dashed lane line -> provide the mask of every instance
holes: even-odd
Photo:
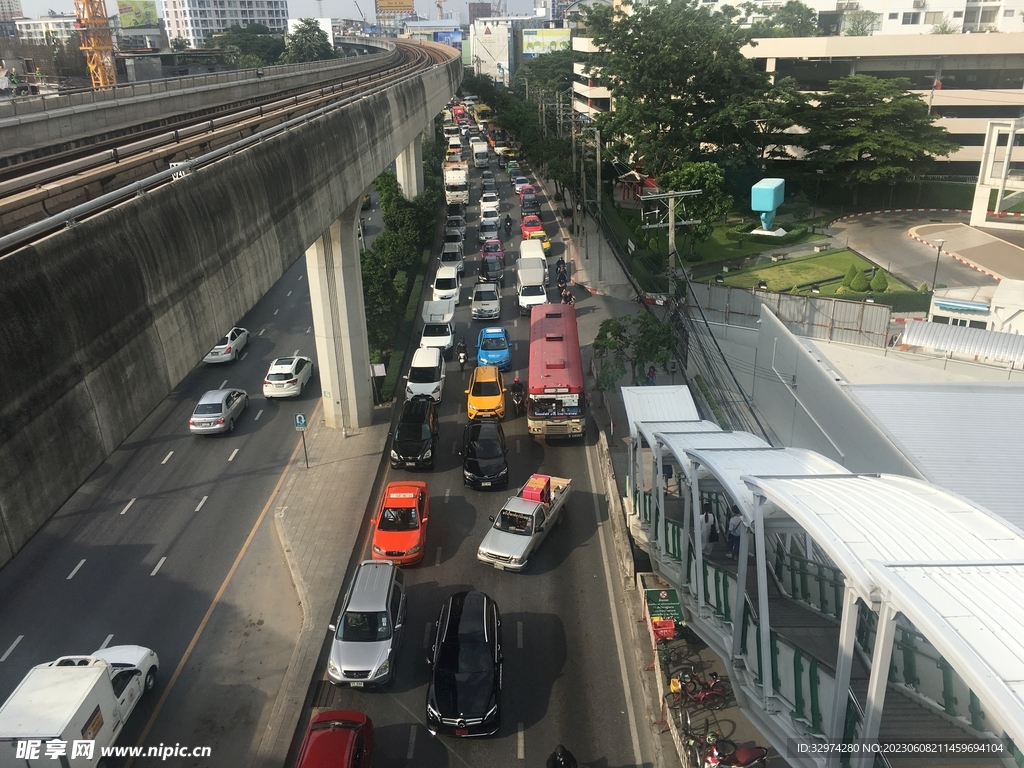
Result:
[[[197,512],[201,510],[203,506],[206,502],[208,498],[208,496],[203,496],[194,511]]]
[[[152,571],[150,575],[155,576],[158,572],[166,560],[166,556],[160,558],[160,559]]]
[[[66,580],[71,580],[76,574],[86,561],[86,559],[82,559],[75,567],[71,572],[66,578]]]
[[[113,634],[108,634],[103,642],[100,646],[99,650],[102,650],[108,647],[114,636]]]
[[[4,654],[0,658],[0,663],[4,662],[8,658],[18,645],[24,637],[24,635],[19,635],[12,643],[7,649]],[[428,630],[429,632],[429,625]]]
[[[124,507],[119,514],[124,515],[132,506],[136,500],[134,496]]]
[[[174,451],[170,451],[164,458],[161,462],[161,466],[167,463],[169,459],[173,456]]]

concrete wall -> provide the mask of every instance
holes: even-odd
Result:
[[[85,139],[91,141],[169,124],[172,116],[213,113],[226,104],[264,103],[300,88],[313,87],[345,77],[356,77],[380,67],[383,61],[399,61],[400,55],[393,45],[382,40],[376,44],[387,49],[370,56],[339,60],[263,68],[263,77],[257,78],[254,70],[240,70],[193,77],[152,81],[103,90],[94,90],[0,104],[0,158],[21,155],[27,150],[57,145],[63,148],[77,146]]]
[[[228,326],[244,314],[421,131],[457,89],[463,75],[460,61],[451,62],[264,142],[0,260],[0,301],[5,318],[0,327],[0,358],[9,374],[0,410],[0,564],[7,562],[193,367]]]

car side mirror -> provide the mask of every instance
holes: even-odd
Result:
[[[329,623],[328,628],[331,633],[335,633],[337,630],[337,628],[335,624],[330,624]]]
[[[407,375],[403,375],[402,379],[408,380],[409,376]]]
[[[494,522],[495,518],[494,516],[489,516],[488,520],[489,519],[492,522]]]
[[[464,392],[465,394],[469,394],[469,390],[467,389],[468,390],[464,390]]]
[[[432,666],[432,659],[429,655],[425,659],[427,666],[430,667]]]
[[[536,530],[537,533],[542,533],[544,530],[544,525],[537,527]]]

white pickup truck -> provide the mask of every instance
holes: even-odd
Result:
[[[551,530],[561,523],[561,516],[571,491],[571,479],[534,474],[515,497],[510,497],[497,516],[489,518],[494,522],[478,548],[477,559],[500,570],[521,571],[525,569],[531,556]]]

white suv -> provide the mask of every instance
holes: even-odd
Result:
[[[418,396],[429,396],[437,403],[441,402],[444,382],[446,375],[446,367],[441,350],[437,348],[419,348],[414,353],[409,373],[405,377],[407,382],[406,391],[406,399],[410,400]]]
[[[301,394],[304,387],[311,377],[313,372],[313,362],[309,357],[296,356],[280,358],[273,361],[263,383],[263,393],[266,398],[297,396]]]
[[[438,301],[450,299],[454,299],[457,306],[459,304],[460,284],[458,273],[456,268],[451,266],[442,266],[438,268],[433,285],[432,294],[433,301]]]

